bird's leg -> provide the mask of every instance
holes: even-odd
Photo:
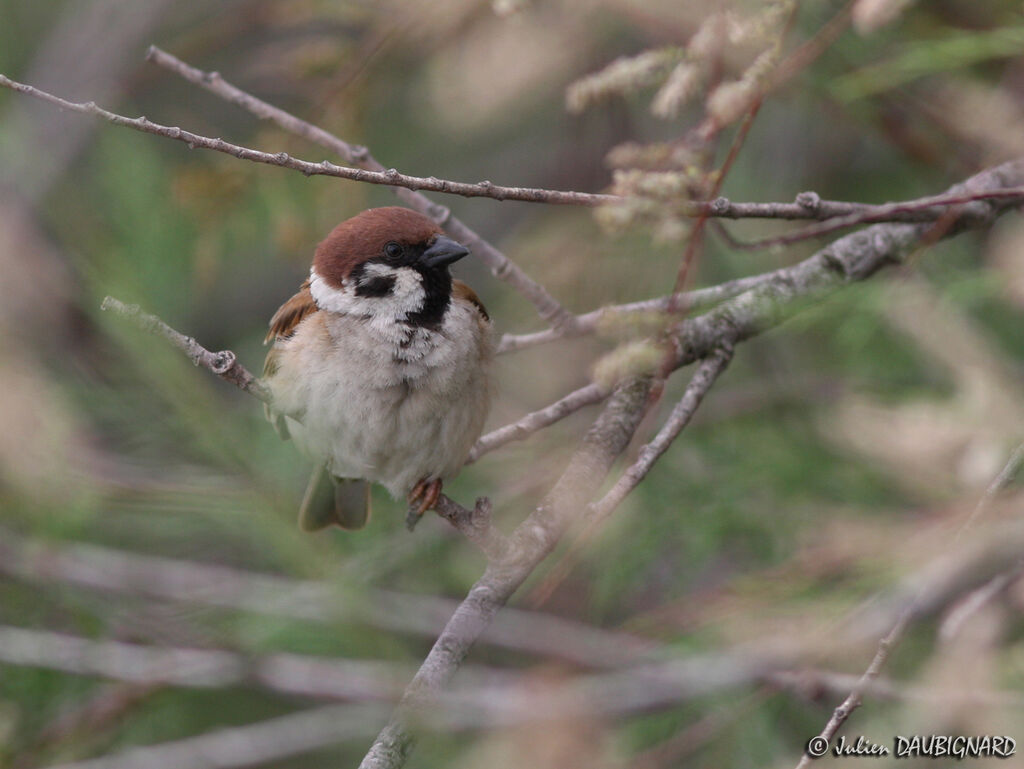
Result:
[[[443,485],[441,479],[429,480],[423,477],[408,494],[409,507],[406,518],[406,525],[408,530],[412,531],[425,512],[435,507],[441,495]]]

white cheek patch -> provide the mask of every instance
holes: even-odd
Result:
[[[358,296],[352,281],[346,281],[341,289],[332,288],[313,268],[310,274],[310,291],[318,307],[326,311],[388,321],[403,320],[422,309],[427,298],[420,274],[412,268],[404,267],[395,268],[379,263],[370,263],[363,269],[362,280],[386,277],[394,277],[394,286],[388,295],[381,297]]]

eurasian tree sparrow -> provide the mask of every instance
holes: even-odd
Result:
[[[408,495],[411,514],[421,514],[435,505],[444,481],[457,474],[482,429],[491,401],[492,324],[482,303],[467,285],[450,277],[449,266],[470,251],[447,237],[425,216],[400,206],[369,209],[338,225],[317,248],[309,278],[272,317],[267,341],[274,340],[263,371],[273,399],[266,413],[284,439],[292,438],[301,452],[318,462],[298,514],[301,528],[312,531],[334,523],[351,530],[365,526],[369,512],[369,483],[380,483],[395,497]]]

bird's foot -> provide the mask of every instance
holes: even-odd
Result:
[[[413,531],[415,527],[426,511],[435,507],[441,495],[443,485],[441,479],[429,480],[425,478],[420,480],[408,495],[409,506],[406,517],[406,526],[409,531]]]

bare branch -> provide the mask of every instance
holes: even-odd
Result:
[[[1009,569],[995,576],[990,581],[967,596],[947,614],[939,630],[939,639],[946,640],[956,637],[962,628],[973,615],[1000,594],[1024,574],[1024,558],[1016,563]],[[1002,490],[1009,486],[1024,464],[1024,444],[1020,444],[1012,453],[1001,471],[989,485],[968,517],[957,532],[956,539],[960,538],[987,510]]]
[[[959,605],[968,607],[967,614],[953,620],[952,628],[946,624],[940,631],[948,637],[965,618],[1002,589],[1021,573],[1022,563],[1011,543],[999,553],[999,548],[982,549],[980,558],[975,553],[975,559],[998,570],[996,574],[979,587],[975,585],[980,579],[977,568],[962,564],[960,569],[942,568],[942,578],[934,581],[938,584],[925,584],[911,591],[912,597],[901,611],[888,633],[880,641],[876,652],[868,667],[845,699],[835,710],[818,738],[830,742],[852,712],[860,706],[864,695],[878,677],[892,649],[901,641],[910,622],[938,606],[943,606],[968,591],[965,601]],[[1024,460],[1024,445],[1014,451],[1006,465],[990,485],[961,532],[980,514],[1001,489],[1010,483]],[[813,759],[805,752],[797,765],[797,769],[806,769]],[[1006,560],[1013,560],[1010,568],[1003,568]],[[957,615],[955,609],[947,620]]]
[[[642,416],[650,387],[650,379],[644,378],[625,382],[616,389],[605,408],[586,435],[558,482],[534,511],[512,534],[513,555],[500,565],[491,564],[454,613],[413,679],[391,721],[380,734],[361,764],[362,769],[402,766],[414,741],[407,723],[418,707],[430,702],[452,677],[473,645],[511,596],[557,543],[618,456],[628,444]]]
[[[621,199],[612,195],[494,185],[490,182],[464,183],[430,177],[419,177],[403,174],[394,169],[375,171],[336,165],[327,161],[316,163],[292,157],[284,152],[268,153],[190,132],[180,128],[153,123],[144,117],[131,118],[108,111],[92,102],[78,103],[68,101],[49,93],[0,75],[0,85],[67,110],[94,116],[113,124],[183,142],[193,149],[197,147],[227,154],[249,161],[292,169],[307,176],[322,175],[373,184],[453,194],[469,197],[485,197],[501,200],[515,200],[538,203],[595,206]]]
[[[366,147],[349,144],[338,137],[279,108],[265,102],[231,84],[215,72],[205,72],[191,66],[153,45],[146,56],[149,60],[263,119],[270,120],[283,129],[315,143],[335,153],[348,163],[372,172],[385,172],[385,167],[374,158]],[[391,186],[392,191],[406,204],[435,221],[457,240],[470,247],[475,256],[481,259],[499,279],[509,283],[533,303],[539,315],[556,329],[572,329],[572,316],[545,288],[531,278],[502,252],[452,214],[447,207],[435,203],[419,192],[405,187]]]
[[[832,228],[815,234],[822,234],[858,224],[890,222],[918,223],[936,221],[948,213],[949,209],[979,201],[994,200],[1012,205],[1024,202],[1024,186],[1015,186],[1007,189],[965,194],[949,194],[926,197],[908,201],[873,204],[822,199],[817,193],[809,191],[799,193],[794,203],[735,203],[723,197],[704,202],[694,202],[695,209],[685,209],[686,216],[705,216],[709,218],[742,219],[815,220]],[[971,211],[963,213],[970,221]]]
[[[863,210],[840,216],[788,233],[755,241],[739,241],[723,231],[731,246],[746,250],[758,250],[790,244],[826,235],[861,224],[900,221],[935,221],[956,207],[979,201],[996,200],[1011,204],[1024,203],[1024,186],[1009,189],[987,191],[971,194],[933,196],[910,201],[869,206]],[[953,212],[953,219],[970,217],[970,213]],[[975,209],[974,215],[986,216],[984,212]],[[970,221],[962,223],[970,226]]]
[[[931,226],[922,224],[879,224],[840,238],[802,262],[775,272],[771,278],[702,315],[684,320],[675,328],[674,341],[677,347],[676,365],[685,365],[706,356],[723,344],[737,344],[777,325],[813,301],[817,301],[851,283],[867,279],[884,267],[899,263],[927,235],[935,235]],[[977,195],[1008,188],[1016,188],[1024,182],[1024,160],[1014,160],[982,172],[949,190],[950,196]],[[986,226],[1014,206],[1013,202],[995,198],[987,200],[978,198],[966,205],[957,222],[937,235],[941,238],[950,237],[970,227]]]
[[[749,290],[778,276],[782,269],[728,281],[708,287],[679,294],[672,308],[672,295],[620,305],[609,306],[575,317],[573,324],[566,329],[552,329],[526,334],[516,335],[504,334],[496,350],[500,354],[555,341],[562,338],[570,338],[593,333],[605,323],[612,324],[617,317],[638,313],[668,312],[671,308],[681,315],[708,307]]]
[[[143,312],[138,305],[127,305],[108,295],[101,304],[101,310],[111,311],[129,320],[143,330],[161,336],[182,352],[197,366],[205,368],[221,378],[266,403],[270,402],[271,394],[262,382],[237,361],[237,356],[230,349],[215,353],[208,350],[191,337],[186,336],[173,329],[156,316]]]
[[[620,477],[603,498],[591,506],[584,531],[579,535],[561,559],[545,576],[543,581],[534,592],[533,599],[539,603],[543,603],[572,570],[579,552],[591,539],[605,519],[610,516],[626,496],[632,492],[689,422],[707,392],[727,366],[732,356],[732,349],[720,349],[701,362],[680,400],[655,438],[641,449],[636,460]]]
[[[569,524],[579,516],[579,506],[631,439],[647,404],[651,381],[644,378],[619,386],[554,489],[511,537],[519,557],[503,568],[489,567],[454,614],[419,670],[389,725],[382,731],[361,764],[361,769],[391,769],[402,766],[415,739],[405,723],[416,706],[429,702],[454,674],[478,636],[534,568],[557,543]],[[675,366],[687,364],[752,337],[781,322],[802,307],[850,282],[865,280],[887,264],[899,263],[903,255],[930,230],[926,225],[887,224],[846,236],[799,264],[783,269],[770,281],[729,300],[710,312],[680,323],[672,340],[676,347]],[[951,189],[950,194],[972,194],[1024,184],[1024,161],[1014,161],[988,170]],[[939,233],[946,238],[963,229],[968,221],[974,226],[990,223],[1008,206],[977,201],[969,205],[985,207],[985,211]],[[914,604],[913,612],[921,612],[923,604]],[[899,622],[893,630],[903,632]]]
[[[467,464],[474,462],[487,453],[515,440],[523,440],[535,432],[560,420],[580,409],[604,400],[609,394],[606,389],[595,383],[591,383],[568,394],[561,399],[542,409],[528,414],[515,422],[496,429],[481,437],[474,446],[467,460]]]
[[[707,392],[728,365],[732,356],[732,349],[722,348],[715,351],[701,362],[681,398],[653,440],[641,448],[638,457],[600,501],[594,504],[590,519],[590,525],[597,525],[614,511],[622,501],[646,476],[664,453],[688,424]]]
[[[623,201],[619,195],[496,185],[488,181],[468,183],[430,177],[419,177],[403,174],[394,169],[370,170],[341,166],[325,161],[317,163],[292,157],[284,152],[268,153],[186,131],[182,128],[157,124],[144,117],[131,118],[111,112],[91,102],[80,103],[72,102],[0,74],[0,86],[47,102],[66,110],[94,116],[113,124],[183,142],[191,148],[204,148],[254,162],[292,169],[307,175],[322,175],[373,184],[475,197],[549,204],[595,206]],[[793,220],[823,220],[855,214],[876,218],[863,221],[897,221],[910,222],[935,221],[948,206],[964,204],[960,198],[951,202],[931,201],[909,208],[902,204],[876,205],[823,200],[814,193],[802,193],[794,203],[735,203],[723,197],[708,201],[693,201],[682,205],[682,214],[693,217],[758,218]],[[178,66],[170,67],[167,53],[158,50],[150,57],[162,65],[180,72]],[[1006,191],[1000,197],[1020,202],[1024,197],[1023,191]],[[359,159],[363,149],[346,145],[354,162],[366,162]],[[206,73],[198,72],[194,81],[205,85]]]
[[[1021,443],[1011,454],[1001,471],[988,486],[969,517],[965,520],[957,534],[958,538],[981,517],[996,498],[1013,480],[1024,464],[1024,443]]]
[[[896,623],[889,632],[879,643],[878,648],[871,662],[843,702],[835,709],[825,727],[816,739],[829,743],[852,712],[860,706],[864,694],[873,684],[878,677],[891,651],[901,640],[912,616],[912,611],[908,608],[899,617]],[[797,769],[805,769],[812,761],[811,756],[805,751],[797,765]]]
[[[371,170],[336,165],[325,160],[318,163],[295,158],[284,152],[268,153],[187,131],[179,127],[156,124],[145,117],[131,118],[109,111],[91,102],[72,102],[0,74],[0,86],[49,103],[66,110],[94,116],[113,124],[183,142],[191,149],[198,147],[231,155],[244,160],[297,170],[307,176],[322,175],[373,184],[474,197],[562,205],[598,206],[624,201],[620,195],[497,185],[487,181],[469,183],[403,174],[394,169]],[[1019,203],[1024,201],[1024,189],[1008,189],[981,196],[952,196],[947,200],[940,197],[907,203],[871,204],[824,200],[812,192],[800,193],[794,203],[737,203],[721,196],[709,201],[692,201],[681,204],[681,214],[691,217],[740,219],[747,218],[824,221],[836,217],[863,217],[857,222],[915,222],[934,221],[947,213],[949,208],[991,198]],[[272,117],[272,108],[227,83],[216,74],[196,70],[154,47],[149,55],[154,61],[216,92],[213,82],[219,83],[224,93],[232,91],[248,99],[226,97],[264,117]],[[340,154],[362,164],[370,157],[365,148],[335,140],[349,149]],[[299,132],[317,142],[331,135],[319,130]],[[290,119],[284,127],[293,127],[302,122],[282,111]],[[249,107],[248,100],[262,105]]]
[[[501,532],[492,525],[490,500],[485,497],[478,498],[472,511],[466,508],[442,494],[434,508],[435,512],[450,523],[471,541],[478,546],[490,562],[500,562],[509,554],[510,546],[508,541]]]

